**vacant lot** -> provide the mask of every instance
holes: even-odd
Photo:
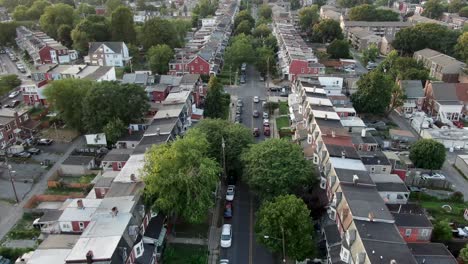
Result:
[[[167,246],[163,255],[163,263],[174,264],[183,264],[187,263],[196,264],[204,264],[208,262],[208,251],[206,246],[202,246],[181,244],[171,244]]]

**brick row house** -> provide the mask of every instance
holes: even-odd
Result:
[[[454,122],[466,117],[468,109],[468,83],[455,83],[433,82],[427,81],[425,89],[425,98],[423,108],[427,114],[444,123],[451,123],[448,121]]]
[[[422,50],[414,52],[413,58],[418,61],[422,62],[425,68],[429,70],[429,76],[438,80],[450,83],[454,83],[458,82],[460,73],[463,68],[466,67],[466,64],[454,58],[434,50],[426,48]]]
[[[89,48],[88,55],[84,59],[86,63],[90,63],[92,65],[103,66],[120,67],[124,67],[130,60],[129,51],[127,45],[123,42],[89,42]]]
[[[23,26],[19,26],[16,30],[16,42],[19,48],[24,51],[28,53],[33,60],[35,65],[48,64],[65,64],[70,63],[78,58],[78,53],[74,50],[70,50],[66,47],[60,43],[50,37],[44,33],[40,31],[33,31]]]
[[[31,121],[27,110],[22,109],[18,109],[2,108],[0,111],[0,143],[3,149],[8,143],[13,143],[22,138],[30,135],[30,131],[32,128],[30,125]]]

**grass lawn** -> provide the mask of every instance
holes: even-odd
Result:
[[[202,246],[181,244],[169,244],[166,248],[163,255],[163,263],[172,264],[184,264],[188,263],[193,264],[204,264],[208,262],[208,251],[206,246]]]
[[[290,126],[289,121],[289,117],[285,116],[281,117],[276,118],[276,125],[278,129],[280,129],[284,127],[288,127]]]
[[[48,188],[44,193],[44,194],[53,195],[67,195],[71,193],[83,193],[84,190],[80,188],[72,188],[60,187],[58,188]]]
[[[279,102],[279,111],[280,115],[287,115],[289,112],[288,106],[287,102]]]
[[[35,219],[41,216],[39,215],[28,213],[24,213],[23,216],[9,232],[6,237],[9,239],[14,239],[12,240],[21,239],[33,239],[37,238],[40,234],[40,230],[33,228],[32,224]]]
[[[178,222],[174,224],[174,231],[177,237],[182,237],[201,238],[207,238],[209,226],[207,222],[199,224],[191,224],[182,222]]]
[[[465,208],[468,208],[468,202],[455,202],[447,200],[442,200],[423,194],[411,196],[411,200],[414,201],[419,202],[420,205],[427,210],[428,213],[437,221],[441,220],[446,219],[450,222],[461,224],[465,224],[468,222],[464,219],[463,214]],[[447,210],[441,207],[444,205],[449,205],[452,209],[451,211],[447,211]]]

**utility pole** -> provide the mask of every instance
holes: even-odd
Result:
[[[284,229],[281,225],[282,236],[282,240],[283,254],[283,263],[286,263],[286,259],[285,248],[285,240],[284,233]]]
[[[15,185],[14,180],[12,176],[11,165],[8,164],[8,149],[10,146],[10,142],[9,142],[4,149],[5,151],[5,164],[7,168],[9,177],[14,193],[17,204],[18,203],[20,202],[18,197]]]

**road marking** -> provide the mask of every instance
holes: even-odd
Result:
[[[252,264],[253,262],[253,210],[252,197],[250,193],[250,231],[249,248],[249,264]]]

